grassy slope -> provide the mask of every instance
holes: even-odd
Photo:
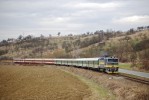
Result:
[[[89,39],[93,37],[94,36],[98,36],[96,35],[88,35],[90,36],[81,37],[83,36],[78,36],[66,37],[68,36],[58,37],[48,38],[46,39],[52,42],[50,43],[56,43],[58,44],[58,48],[62,48],[62,43],[65,41],[71,42],[70,43],[75,41],[76,40],[80,38],[81,41],[83,41],[87,38]],[[18,57],[19,55],[19,57],[27,55],[25,56],[27,56],[32,52],[33,48],[30,48],[25,50],[21,49],[17,50],[19,51],[14,51],[13,53],[11,52],[8,53],[4,56]],[[110,38],[110,39],[105,41],[105,45],[106,44],[104,47],[104,48],[108,48],[110,43],[118,43],[120,39],[124,38],[124,36],[122,36],[118,37]],[[136,39],[140,40],[141,38],[139,37],[144,35],[142,34],[147,34],[145,35],[149,37],[149,33],[146,29],[146,31],[137,32],[136,34],[129,35],[135,42],[135,38]],[[81,48],[77,50],[76,49],[70,53],[76,53],[74,52],[80,51],[80,53],[86,50],[88,50],[88,49],[93,47],[94,46],[98,46],[98,43],[94,44],[93,44],[87,47]],[[50,51],[52,50],[44,50],[43,57],[47,57],[48,53],[52,52]],[[7,47],[4,46],[2,47],[0,47],[0,50],[2,50]],[[14,50],[14,49],[16,45],[13,46],[11,51]],[[25,43],[21,44],[24,45],[25,45]]]
[[[106,99],[111,100],[115,100],[115,96],[111,93],[112,92],[107,89],[108,88],[103,87],[96,83],[91,80],[88,79],[79,75],[73,73],[65,70],[64,69],[60,69],[63,70],[65,72],[69,73],[76,77],[88,85],[92,92],[92,96],[89,97],[89,99],[91,99],[92,100],[92,99],[96,100],[100,99],[98,100],[105,100]]]
[[[141,31],[131,35],[128,35],[133,39],[134,39],[138,38],[140,41],[141,37],[139,36],[143,36],[145,33],[146,35],[149,39],[149,31],[147,30],[144,31]],[[110,38],[109,41],[106,42],[111,42],[111,41],[115,42],[119,42],[117,41],[119,40],[125,37],[126,36],[122,36],[118,37]]]
[[[84,69],[79,68],[67,67],[60,66],[59,68],[70,72],[73,73],[78,76],[78,75],[86,79],[86,78],[90,80],[91,81],[98,83],[95,85],[91,83],[93,88],[95,87],[98,92],[99,90],[99,95],[102,95],[102,97],[107,97],[107,98],[103,100],[107,100],[111,99],[118,100],[148,100],[149,98],[149,89],[148,91],[149,86],[147,85],[137,83],[126,79],[122,77],[113,75],[109,75],[97,72]],[[101,87],[96,88],[96,86],[96,85],[99,86],[98,85]],[[111,94],[111,93],[114,94],[114,98]],[[141,88],[140,86],[141,84]],[[101,100],[100,98],[99,100]],[[107,91],[108,90],[110,91]],[[109,97],[111,98],[108,98]]]

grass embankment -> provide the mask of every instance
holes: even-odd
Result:
[[[63,71],[67,73],[69,73],[76,77],[82,81],[87,84],[92,92],[92,96],[91,96],[87,99],[92,100],[115,100],[115,95],[113,94],[111,93],[113,92],[109,91],[110,90],[106,88],[102,86],[101,86],[93,81],[89,79],[79,75],[73,73],[65,70],[66,69],[60,69]]]
[[[96,82],[99,86],[97,89],[96,87],[97,86],[91,83],[93,88],[95,87],[96,89],[95,88],[96,92],[100,91],[99,92],[100,97],[104,97],[104,99],[105,100],[114,99],[117,100],[149,100],[149,89],[148,91],[149,86],[144,84],[136,83],[138,82],[131,81],[119,76],[115,75],[114,76],[106,74],[93,71],[79,68],[67,67],[60,66],[59,68],[70,72],[88,79],[91,81]],[[108,96],[108,94],[109,93],[110,93],[108,98],[107,94]],[[114,94],[114,96],[112,95],[110,94]],[[103,99],[98,99],[101,100]],[[106,97],[107,97],[106,99],[105,98]]]
[[[37,66],[24,66],[4,65],[0,65],[0,99],[3,100],[17,100],[24,99],[49,100],[81,100],[89,97],[92,96],[92,93],[88,86],[88,85],[85,84],[77,78],[70,74],[64,72],[60,70],[53,67],[47,67],[41,66],[43,67]]]

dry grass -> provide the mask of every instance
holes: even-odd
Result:
[[[130,37],[134,40],[134,39],[139,38],[137,39],[141,40],[141,38],[144,34],[148,37],[146,38],[149,38],[149,31],[147,30],[143,31],[141,31],[131,35],[127,35]],[[119,37],[115,37],[110,39],[108,42],[113,41],[114,42],[118,42],[118,40],[119,40],[125,37],[126,36],[121,36]]]
[[[30,66],[8,65],[0,65],[0,100],[18,100],[22,99],[35,100],[116,100],[149,100],[149,86],[124,79],[125,78],[114,76],[108,75],[101,73],[93,71],[82,69],[70,67],[65,67],[59,66],[61,67],[51,66]],[[78,76],[84,77],[83,79],[74,75],[72,74],[76,74]],[[86,80],[86,78],[92,81],[94,82],[92,82]]]
[[[11,65],[0,65],[0,99],[3,100],[18,100],[22,99],[33,100],[81,100],[85,98],[88,98],[92,94],[90,90],[89,91],[89,87],[77,78],[72,75],[62,71],[53,67],[35,66],[23,66],[15,65],[17,66]]]
[[[106,88],[105,88],[102,86],[101,86],[92,80],[89,79],[85,77],[83,77],[79,74],[72,73],[71,71],[67,70],[67,67],[65,70],[65,67],[61,67],[63,66],[57,68],[59,68],[59,69],[66,72],[71,74],[75,76],[88,85],[91,91],[92,91],[92,95],[90,97],[89,96],[87,100],[115,100],[115,97],[113,93]]]
[[[65,70],[72,72],[76,74],[87,78],[92,80],[97,83],[101,86],[102,86],[108,89],[114,94],[115,94],[116,98],[116,100],[149,100],[149,86],[147,85],[146,85],[139,83],[128,80],[122,77],[115,76],[103,74],[103,73],[96,72],[88,70],[75,68],[71,67],[60,67],[63,68]]]

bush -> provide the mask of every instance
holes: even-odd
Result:
[[[149,63],[149,49],[145,50],[144,49],[141,53],[140,51],[139,57],[140,56],[139,60],[140,58],[140,62],[142,66],[141,68],[144,69],[149,70],[149,65],[148,67]]]
[[[12,60],[13,58],[12,57],[4,56],[0,56],[0,60]]]
[[[0,50],[0,56],[8,53],[8,50]]]

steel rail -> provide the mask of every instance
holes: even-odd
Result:
[[[149,80],[147,79],[146,79],[136,76],[132,75],[134,76],[130,76],[131,74],[130,75],[126,74],[122,73],[124,74],[120,73],[118,73],[118,75],[123,77],[129,80],[133,81],[144,84],[149,85]]]

